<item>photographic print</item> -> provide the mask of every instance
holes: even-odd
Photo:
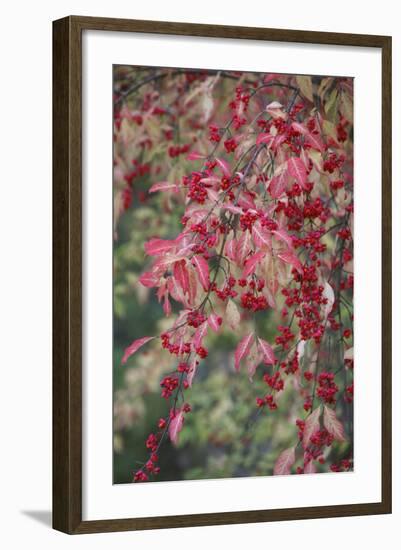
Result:
[[[113,71],[113,233],[113,483],[170,481],[280,475],[335,474],[353,471],[353,78],[341,77],[115,65]]]

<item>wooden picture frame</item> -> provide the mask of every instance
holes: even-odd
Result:
[[[53,22],[53,468],[53,528],[70,534],[261,522],[391,513],[391,37],[381,36],[209,25],[71,16]],[[81,35],[83,30],[95,30],[218,38],[226,38],[377,48],[381,50],[382,62],[382,364],[382,496],[379,502],[325,506],[170,516],[82,521],[82,199],[81,177],[82,163],[81,151],[82,101],[81,93],[82,51]]]

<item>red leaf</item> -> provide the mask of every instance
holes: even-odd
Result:
[[[230,212],[234,214],[242,214],[243,212],[241,208],[237,206],[235,206],[229,203],[222,205],[222,209],[228,210]]]
[[[244,261],[250,250],[250,235],[248,231],[245,231],[242,235],[237,242],[237,244],[236,255],[238,264],[241,265],[245,262]]]
[[[215,160],[219,166],[225,177],[230,177],[231,173],[229,165],[225,160],[221,159],[220,159],[216,157]]]
[[[293,248],[293,244],[292,239],[290,235],[284,228],[281,228],[277,230],[273,230],[272,233],[279,239],[287,244],[289,248]]]
[[[194,347],[197,348],[201,346],[202,344],[203,339],[205,336],[208,330],[208,326],[207,322],[204,322],[203,324],[198,327],[194,335],[193,340]]]
[[[304,448],[306,448],[309,442],[311,437],[316,430],[318,430],[320,425],[319,421],[321,410],[320,404],[319,407],[312,412],[308,417],[305,422],[305,426],[303,432],[303,436],[302,443]]]
[[[200,153],[193,151],[188,154],[186,158],[190,161],[195,160],[204,159],[205,157],[205,156],[200,154]]]
[[[192,266],[193,265],[188,264],[187,267],[189,281],[188,296],[188,301],[189,305],[193,304],[195,300],[197,293],[198,285],[198,281],[195,270]]]
[[[182,410],[181,410],[170,420],[169,429],[169,435],[170,439],[175,446],[178,442],[178,436],[183,426],[184,418],[184,414]]]
[[[155,256],[161,255],[165,253],[170,251],[175,245],[175,241],[153,238],[144,244],[145,251],[148,255]]]
[[[324,405],[324,409],[323,422],[324,426],[327,430],[336,440],[341,441],[345,441],[346,439],[344,433],[344,429],[342,424],[337,418],[335,410],[331,409],[326,405]]]
[[[292,128],[298,132],[303,135],[307,135],[309,132],[309,131],[306,126],[305,126],[302,124],[297,122],[293,122],[291,125]]]
[[[228,258],[233,261],[236,261],[236,250],[237,244],[234,238],[227,241],[225,247],[225,253]]]
[[[155,338],[154,336],[150,337],[145,337],[138,339],[134,340],[125,350],[122,360],[122,364],[126,363],[128,358],[132,355],[141,347],[149,341]]]
[[[283,261],[294,267],[298,272],[302,274],[303,272],[303,268],[301,263],[297,256],[292,252],[290,251],[285,251],[278,254],[278,257]]]
[[[167,181],[163,181],[153,184],[149,189],[149,193],[153,193],[159,191],[165,191],[172,190],[176,193],[178,191],[178,187],[175,183],[173,184]]]
[[[274,466],[273,475],[289,475],[291,472],[291,468],[295,462],[295,447],[290,447],[292,448],[287,449],[281,453],[276,461]]]
[[[256,145],[259,145],[265,143],[270,143],[274,140],[274,136],[272,134],[268,133],[260,133],[257,137],[256,141]]]
[[[189,368],[189,370],[187,376],[187,381],[190,388],[192,385],[192,383],[196,373],[199,362],[196,358],[196,356],[194,356],[190,363]]]
[[[251,256],[246,260],[243,272],[242,273],[242,277],[246,279],[249,275],[253,274],[256,268],[257,264],[261,262],[265,257],[266,256],[266,252],[262,251],[257,253],[256,253]]]
[[[164,314],[165,312],[166,317],[169,317],[171,313],[172,307],[171,309],[171,304],[168,295],[168,293],[167,292],[164,296],[163,308]]]
[[[209,288],[210,283],[209,278],[209,269],[208,262],[202,257],[204,256],[196,255],[192,257],[192,262],[198,274],[199,280],[204,290],[207,291]]]
[[[306,188],[307,176],[305,165],[299,157],[291,157],[287,162],[288,170],[289,174],[296,179],[297,183],[304,189]]]
[[[306,140],[305,140],[308,145],[314,149],[318,150],[320,152],[324,152],[325,150],[325,146],[320,137],[314,134],[310,133],[309,132],[306,136]]]
[[[221,317],[214,313],[213,313],[208,317],[207,321],[211,329],[217,333],[221,326]]]
[[[175,279],[185,294],[189,289],[189,275],[186,266],[185,259],[175,263],[173,269],[173,275]]]
[[[239,343],[235,351],[234,357],[235,359],[235,368],[238,372],[239,371],[240,365],[240,361],[246,356],[250,349],[252,344],[252,341],[254,337],[253,333],[250,333],[250,334],[244,337]]]
[[[159,279],[156,275],[151,272],[144,272],[139,278],[139,282],[144,286],[148,288],[151,288],[157,286]]]
[[[239,206],[243,209],[252,210],[256,211],[256,207],[253,196],[249,193],[241,192],[238,198],[238,202]]]
[[[259,220],[254,223],[252,227],[252,235],[254,242],[257,247],[261,247],[270,248],[271,246],[271,242],[270,235],[266,229],[262,227]]]
[[[287,170],[283,170],[279,175],[273,177],[269,185],[269,191],[271,196],[276,199],[281,197],[287,187],[288,179],[288,174]]]
[[[273,349],[269,343],[264,340],[258,337],[259,347],[262,352],[264,359],[264,363],[268,365],[272,365],[276,362],[276,358]]]
[[[219,196],[218,192],[214,190],[209,188],[208,190],[207,188],[207,193],[210,200],[214,203],[218,203],[219,201]]]

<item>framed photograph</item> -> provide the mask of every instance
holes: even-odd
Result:
[[[70,534],[391,513],[391,37],[70,16],[54,22],[53,33],[53,286],[54,309],[53,416],[53,528]]]

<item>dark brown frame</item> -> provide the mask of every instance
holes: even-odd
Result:
[[[53,22],[53,361],[53,528],[71,534],[212,525],[260,522],[391,513],[391,252],[391,37],[273,29],[114,19],[71,16]],[[82,30],[96,30],[274,41],[381,48],[382,54],[382,494],[381,501],[372,503],[187,515],[82,521],[82,380],[82,305],[82,268],[81,154],[81,82]]]

